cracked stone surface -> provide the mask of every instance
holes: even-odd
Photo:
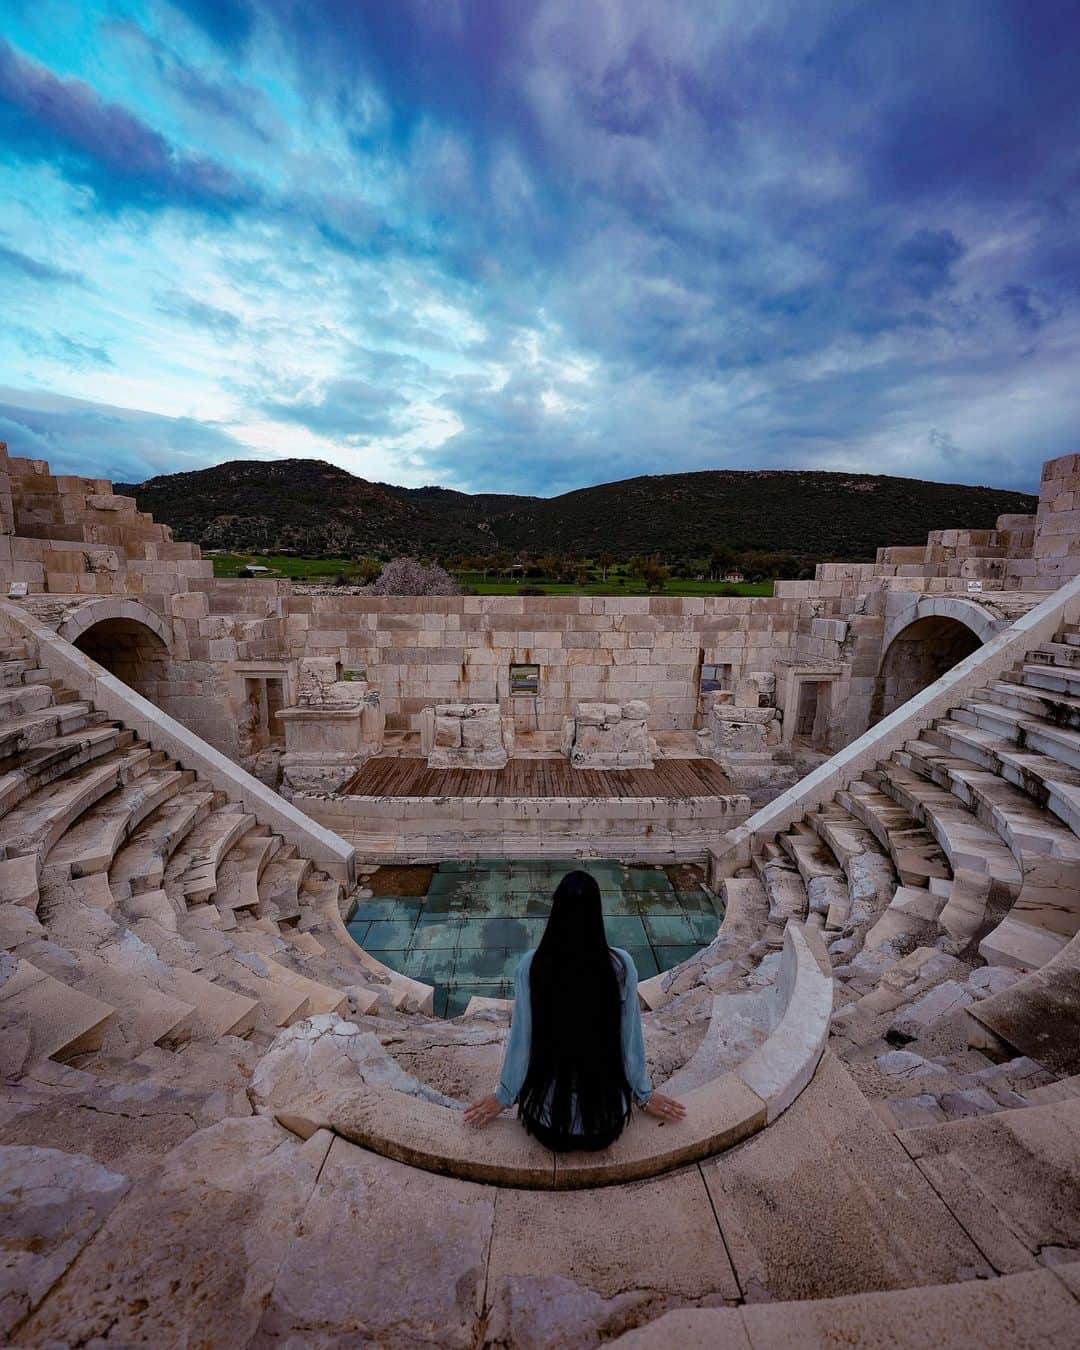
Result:
[[[449,1108],[459,1104],[405,1071],[375,1034],[330,1013],[304,1019],[281,1031],[255,1069],[250,1086],[251,1102],[262,1112],[286,1111],[302,1103],[307,1112],[328,1109],[339,1097],[362,1086],[387,1087]]]
[[[106,1169],[89,1157],[41,1147],[0,1146],[0,1335],[7,1336],[20,1321],[37,1308],[130,1187],[129,1178]]]

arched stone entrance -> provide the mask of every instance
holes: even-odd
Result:
[[[86,607],[59,629],[73,645],[130,687],[156,705],[161,707],[170,670],[169,632],[163,619],[145,606],[125,600]]]
[[[871,725],[886,716],[943,675],[982,645],[983,638],[959,619],[942,614],[932,614],[915,620],[899,631],[886,649],[876,683],[871,710]]]

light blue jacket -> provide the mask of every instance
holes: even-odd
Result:
[[[521,959],[515,972],[515,997],[511,1028],[505,1049],[500,1079],[495,1095],[503,1107],[509,1107],[517,1100],[527,1073],[530,1055],[532,1018],[529,974],[534,953],[530,950]],[[651,1081],[646,1068],[641,1014],[637,994],[637,973],[633,960],[625,950],[610,948],[623,967],[620,980],[622,1002],[621,1025],[621,1039],[624,1070],[635,1101],[639,1105],[645,1105],[652,1093]]]

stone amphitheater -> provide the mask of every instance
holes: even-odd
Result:
[[[1,1339],[12,1345],[299,1346],[1073,1346],[1080,1336],[1080,455],[1045,464],[1037,514],[881,552],[874,563],[820,565],[814,581],[778,583],[773,599],[388,598],[295,591],[284,581],[214,581],[211,564],[99,480],[57,476],[0,448],[0,1049]],[[449,877],[480,859],[509,885],[529,860],[597,859],[715,896],[720,926],[641,983],[650,1071],[689,1107],[674,1126],[638,1115],[610,1151],[551,1156],[505,1116],[477,1135],[461,1124],[462,1104],[493,1086],[511,1011],[503,997],[472,994],[458,1017],[435,1016],[435,987],[357,940],[356,914],[390,893],[379,879],[422,865]]]

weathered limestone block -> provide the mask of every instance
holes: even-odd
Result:
[[[385,721],[379,690],[364,680],[341,679],[341,664],[333,659],[311,658],[298,663],[298,703],[275,714],[285,728],[286,750],[281,757],[282,795],[288,798],[297,793],[333,793],[341,790],[366,760],[382,750]]]
[[[299,1114],[320,1124],[327,1119],[330,1107],[342,1094],[356,1094],[364,1086],[387,1087],[452,1109],[461,1105],[407,1074],[383,1046],[377,1036],[332,1013],[307,1018],[282,1030],[259,1062],[249,1087],[249,1096],[257,1112],[264,1114]]]
[[[573,767],[587,769],[652,768],[656,752],[656,742],[648,734],[648,706],[643,700],[631,700],[624,704],[585,702],[577,704],[575,716],[564,720],[561,742],[563,753],[568,755]]]
[[[512,744],[512,719],[502,715],[498,704],[492,703],[472,704],[443,704],[424,710],[421,723],[421,743],[430,768],[501,768],[506,764]]]
[[[768,704],[762,706],[760,700],[772,698],[771,688],[775,687],[774,676],[754,674],[739,682],[734,704],[714,694],[709,703],[705,726],[697,734],[698,747],[702,755],[715,759],[726,754],[762,754],[781,742],[781,727],[778,710]]]
[[[37,1308],[125,1194],[130,1184],[128,1178],[108,1170],[87,1156],[33,1146],[0,1146],[0,1222],[4,1272],[0,1285],[0,1336],[6,1337],[18,1321]]]

